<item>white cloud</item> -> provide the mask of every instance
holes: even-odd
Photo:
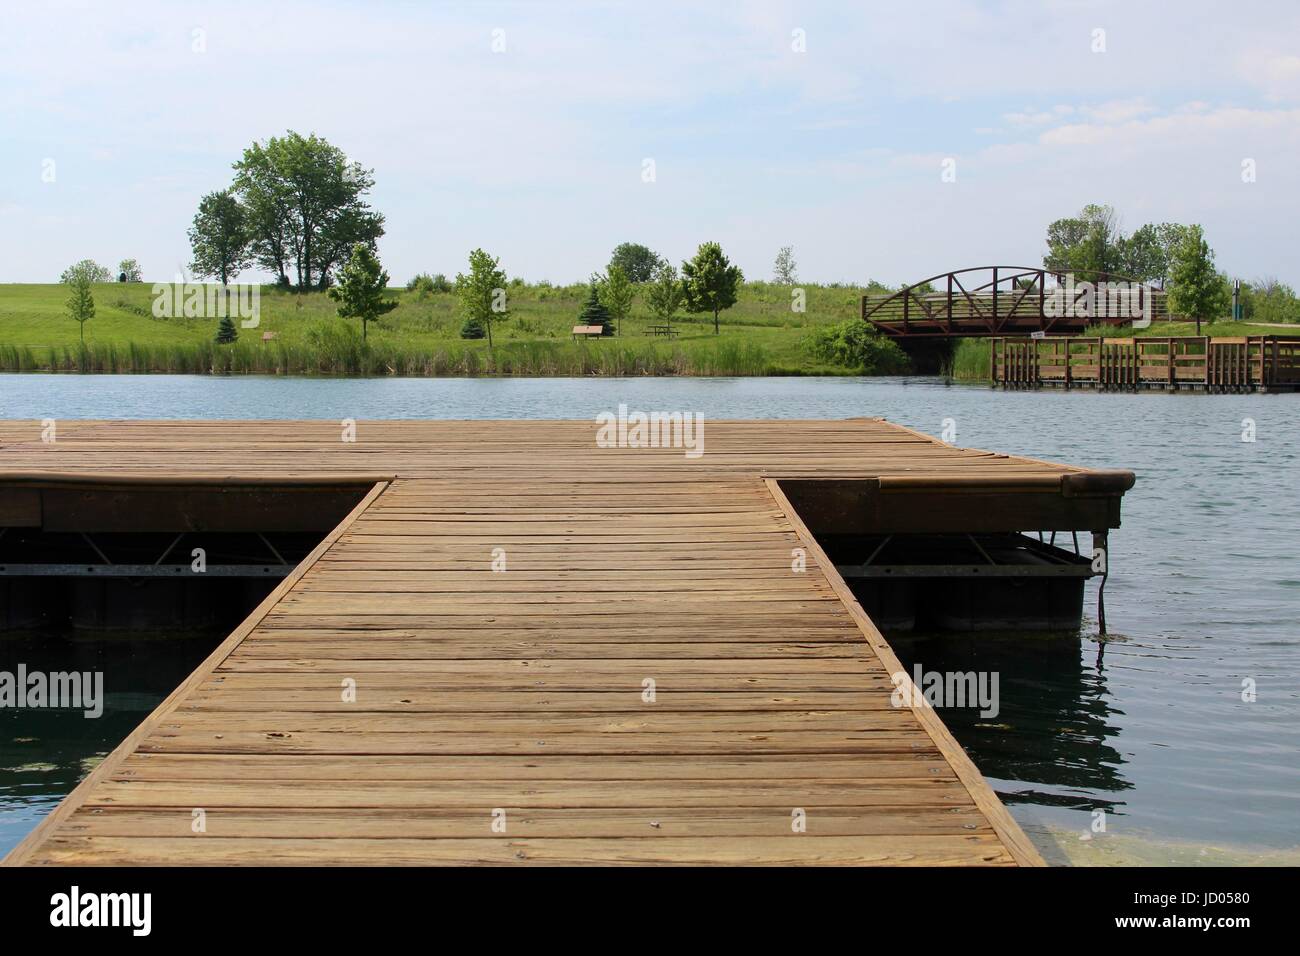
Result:
[[[511,274],[574,280],[600,264],[615,242],[635,238],[676,259],[715,236],[755,275],[766,274],[777,247],[793,242],[809,278],[904,278],[994,256],[1036,260],[1044,223],[1089,201],[1112,201],[1132,217],[1205,221],[1220,249],[1300,283],[1289,254],[1300,189],[1294,169],[1300,65],[1278,39],[1300,35],[1300,5],[1239,0],[1228,14],[1209,0],[1185,0],[1176,19],[1154,4],[1013,1],[879,5],[754,4],[414,5],[376,1],[362,6],[144,0],[114,10],[94,4],[11,4],[0,40],[0,209],[29,228],[0,230],[0,280],[49,278],[82,255],[141,258],[147,272],[169,276],[188,254],[184,233],[200,194],[226,184],[232,163],[249,142],[291,129],[320,132],[377,173],[374,203],[389,219],[380,254],[397,279],[421,270],[454,272],[474,244],[499,252]],[[1243,155],[1258,159],[1259,182],[1243,194],[1237,173]],[[649,187],[639,177],[642,157],[655,158],[660,181]],[[40,160],[58,159],[58,184],[39,183]],[[1090,52],[1091,29],[1106,25],[1108,53]],[[958,158],[958,182],[940,183],[939,162]],[[194,27],[206,28],[207,53],[192,52]],[[506,53],[491,53],[492,29],[505,29]],[[789,49],[794,28],[806,30],[807,53]]]
[[[1155,108],[1143,97],[1110,101],[1094,106],[1083,106],[1080,111],[1096,122],[1106,124],[1113,124],[1126,122],[1155,113]]]
[[[1300,56],[1292,52],[1261,51],[1256,50],[1242,55],[1239,59],[1240,73],[1247,81],[1259,89],[1269,98],[1276,101],[1300,99]]]

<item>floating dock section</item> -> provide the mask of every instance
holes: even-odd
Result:
[[[323,422],[59,422],[54,437],[37,422],[0,422],[0,528],[122,528],[143,499],[154,531],[309,528],[311,509],[291,504],[293,488],[326,490],[330,528],[232,633],[4,860],[8,864],[812,864],[1041,865],[1043,858],[921,695],[896,698],[904,669],[817,540],[825,531],[1090,532],[1104,540],[1133,476],[954,447],[876,418],[859,420],[706,422],[698,457],[679,447],[599,447],[595,422]]]

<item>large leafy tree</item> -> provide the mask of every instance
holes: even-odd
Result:
[[[1220,317],[1228,311],[1230,294],[1227,281],[1215,268],[1215,255],[1204,238],[1201,225],[1188,226],[1182,239],[1174,249],[1170,271],[1171,289],[1169,295],[1169,307],[1171,312],[1195,318],[1198,335],[1202,320]]]
[[[1116,212],[1110,205],[1089,204],[1082,209],[1078,216],[1059,219],[1049,225],[1047,231],[1048,252],[1043,259],[1044,266],[1052,271],[1082,273],[1119,273],[1122,259],[1121,250],[1122,237]]]
[[[1120,262],[1118,271],[1124,275],[1145,282],[1158,282],[1163,285],[1168,278],[1173,248],[1177,246],[1185,235],[1186,227],[1176,223],[1144,224],[1126,238],[1121,238],[1119,245]]]
[[[84,323],[95,316],[95,306],[91,287],[93,279],[87,270],[82,270],[63,280],[71,286],[71,290],[67,305],[69,316],[79,323],[80,341],[84,346]]]
[[[1167,271],[1167,262],[1164,249],[1159,242],[1155,225],[1146,224],[1133,232],[1130,236],[1121,240],[1119,251],[1120,264],[1117,271],[1126,276],[1146,282],[1163,281]]]
[[[362,319],[363,341],[367,338],[368,324],[396,308],[399,303],[395,300],[387,300],[385,296],[390,276],[382,268],[373,250],[364,242],[356,242],[353,247],[351,255],[340,271],[338,285],[328,290],[329,297],[339,303],[337,311],[340,317]]]
[[[210,192],[201,199],[198,211],[188,232],[193,254],[191,267],[197,276],[203,278],[217,278],[224,286],[252,264],[253,258],[250,252],[250,227],[248,214],[231,190]]]
[[[492,346],[492,326],[494,321],[504,321],[508,316],[505,290],[508,283],[504,271],[499,268],[499,258],[494,258],[479,247],[469,254],[469,273],[457,275],[455,286],[465,318],[461,333],[462,338],[481,338],[486,334],[490,349]]]
[[[364,198],[374,184],[373,173],[348,159],[341,150],[314,134],[306,138],[291,130],[284,136],[251,145],[234,167],[236,176],[233,188],[247,215],[253,255],[260,266],[276,274],[281,284],[290,285],[290,268],[299,289],[322,288],[330,283],[333,271],[350,257],[353,246],[360,241],[372,248],[384,232],[382,215],[371,210]]]
[[[625,242],[617,246],[613,251],[608,269],[621,268],[626,273],[628,280],[634,283],[643,283],[651,280],[663,259],[643,244]]]
[[[717,242],[707,242],[700,245],[694,258],[682,264],[683,285],[687,311],[695,314],[712,312],[716,334],[720,333],[719,312],[735,304],[743,275],[739,267],[731,264]]]
[[[606,276],[599,282],[598,291],[599,301],[608,311],[610,317],[614,320],[616,329],[621,335],[621,321],[630,313],[634,301],[635,289],[623,267],[615,265],[610,267]]]

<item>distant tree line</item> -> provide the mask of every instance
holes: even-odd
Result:
[[[91,283],[107,283],[115,281],[126,282],[142,282],[141,267],[136,259],[130,258],[121,260],[116,274],[88,257],[78,262],[64,270],[60,277],[61,283],[71,283],[77,278],[82,278]]]
[[[1111,205],[1088,204],[1075,216],[1056,220],[1047,227],[1047,252],[1042,259],[1044,267],[1054,271],[1080,273],[1095,272],[1127,277],[1143,282],[1164,284],[1168,280],[1175,250],[1185,238],[1189,227],[1175,223],[1145,224],[1128,236],[1121,231],[1118,214]]]
[[[1126,235],[1122,232],[1116,211],[1109,205],[1089,204],[1075,216],[1056,220],[1047,227],[1044,268],[1067,273],[1104,273],[1168,287],[1170,312],[1200,321],[1228,316],[1231,304],[1232,281],[1216,267],[1214,254],[1199,224],[1149,223]],[[1242,318],[1257,322],[1300,322],[1300,303],[1293,289],[1272,277],[1241,283]]]
[[[627,242],[616,246],[603,274],[594,274],[589,281],[587,296],[576,318],[578,325],[600,326],[604,335],[620,334],[622,321],[630,315],[638,295],[643,295],[647,308],[659,324],[669,326],[682,312],[712,315],[715,334],[720,332],[720,314],[736,303],[744,273],[728,259],[717,242],[702,243],[694,257],[682,263],[680,271],[643,244]],[[479,248],[470,253],[468,273],[458,274],[453,283],[443,274],[418,273],[406,284],[407,291],[422,299],[434,294],[454,292],[459,296],[463,321],[462,338],[486,338],[491,345],[493,324],[508,319],[507,290],[523,280],[508,280],[497,259]]]

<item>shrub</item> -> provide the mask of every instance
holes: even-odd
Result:
[[[406,286],[406,290],[416,295],[416,297],[422,299],[433,293],[434,289],[433,284],[433,277],[425,273],[420,273],[409,280]]]
[[[415,294],[416,298],[423,299],[433,294],[450,293],[453,289],[453,285],[445,274],[440,274],[431,275],[427,273],[420,273],[409,280],[406,286],[407,291]]]
[[[901,374],[910,370],[910,360],[896,343],[884,338],[870,326],[859,319],[851,319],[845,322],[817,327],[805,341],[806,349],[815,360],[859,371],[863,374]]]

